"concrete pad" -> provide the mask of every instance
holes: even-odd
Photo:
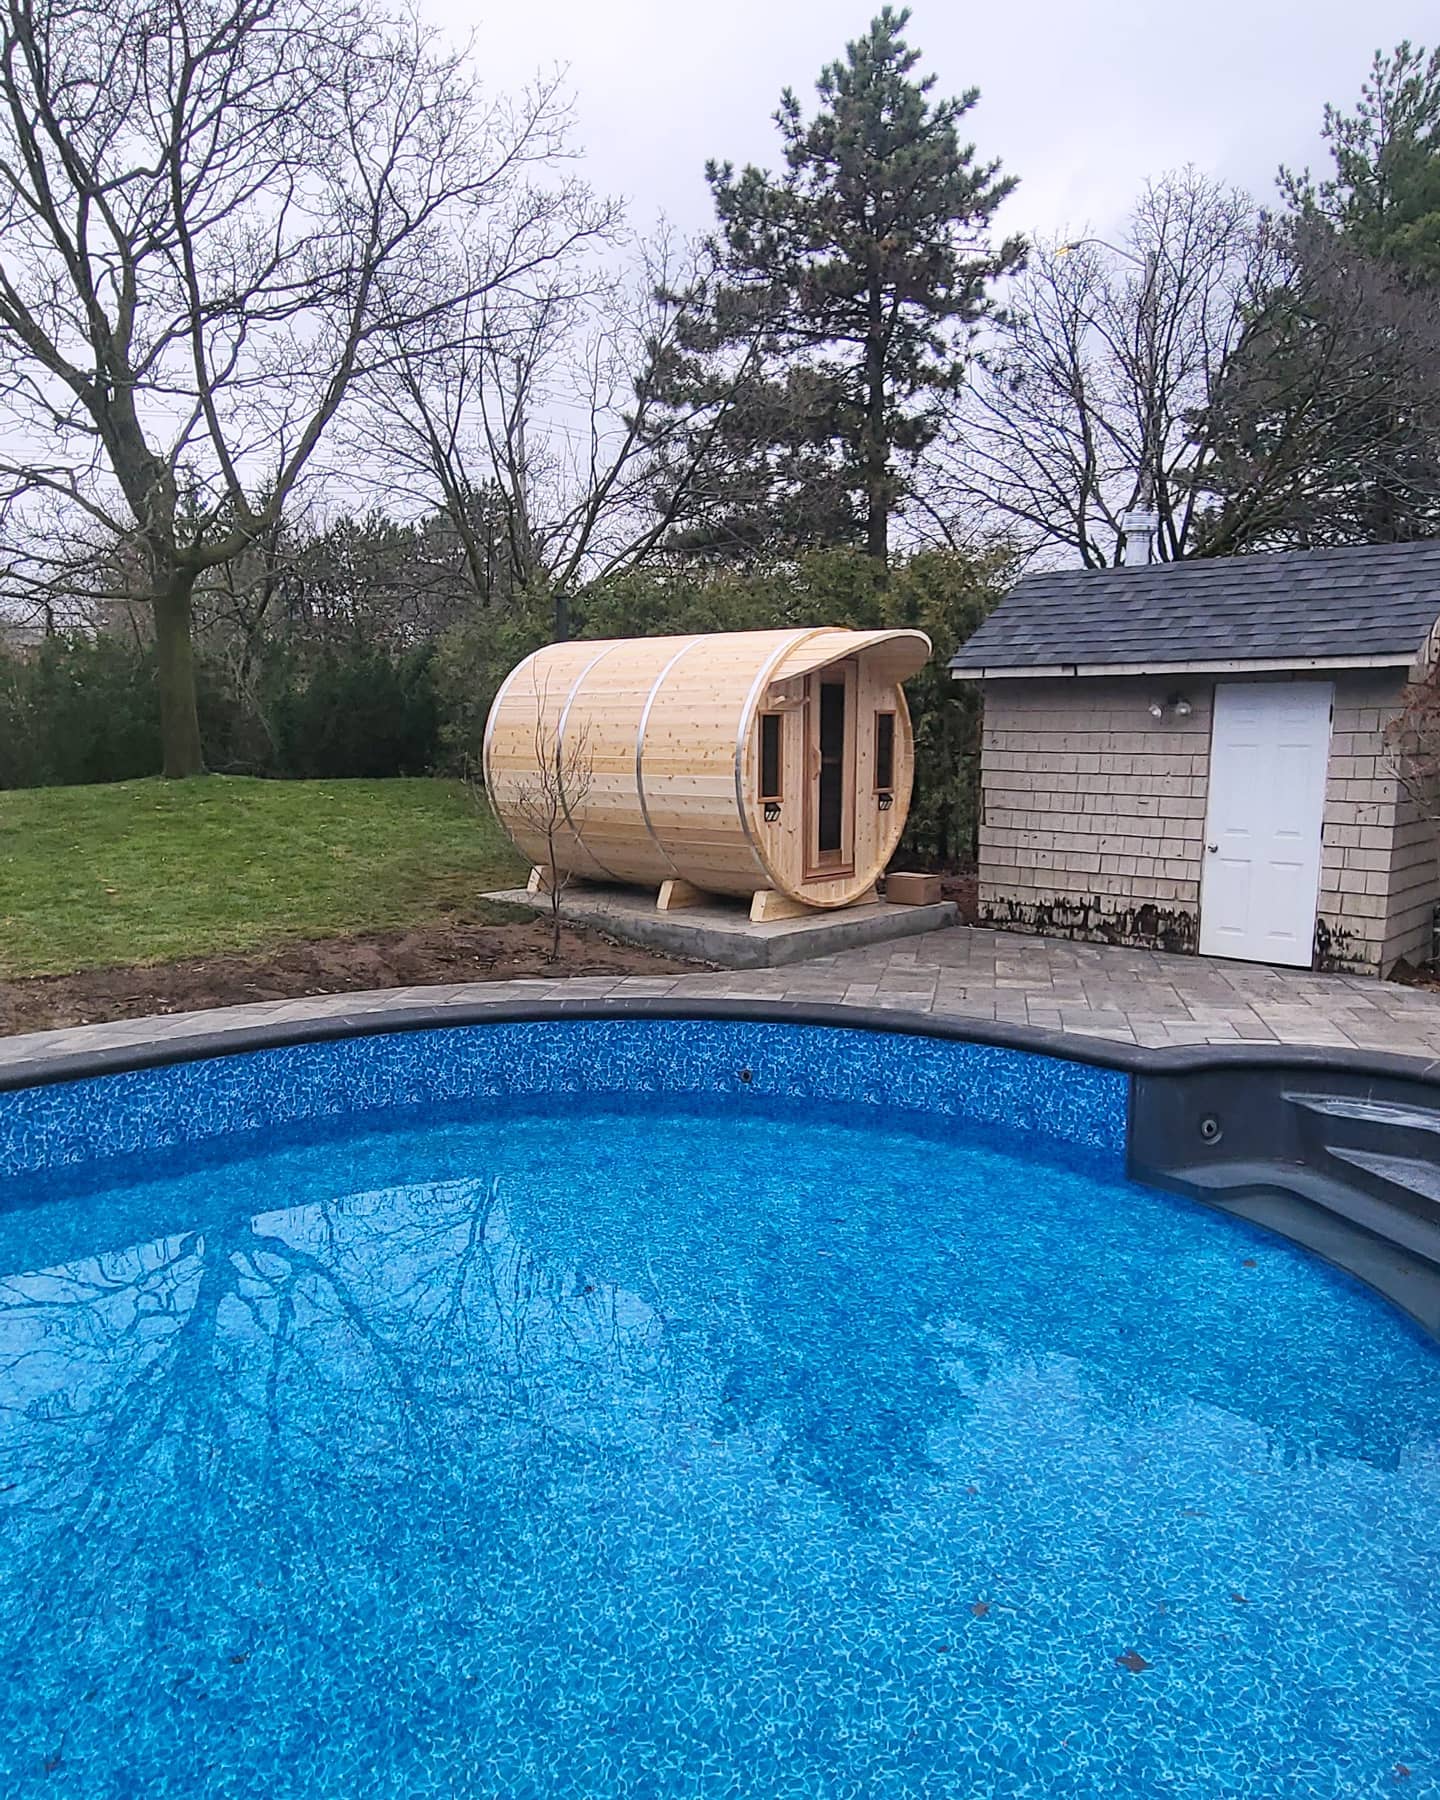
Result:
[[[716,902],[664,913],[656,911],[653,893],[646,890],[576,884],[562,894],[561,913],[566,922],[599,930],[617,939],[678,957],[730,969],[776,968],[815,958],[935,931],[958,924],[958,908],[954,902],[917,906],[880,903],[823,912],[756,925],[750,922],[746,901]],[[485,894],[486,900],[548,912],[550,898],[518,889]]]

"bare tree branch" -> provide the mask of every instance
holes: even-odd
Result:
[[[389,17],[368,0],[0,0],[0,411],[10,452],[0,452],[0,489],[68,498],[94,528],[131,547],[156,621],[167,773],[193,773],[201,764],[190,661],[190,603],[196,581],[272,531],[356,385],[405,360],[414,340],[454,340],[476,300],[547,266],[568,222],[582,233],[592,207],[582,185],[559,174],[570,116],[556,81],[543,82],[514,102],[482,95],[465,62],[407,16]]]
[[[954,517],[1001,516],[1025,549],[1047,549],[1093,567],[1120,560],[1124,515],[1143,499],[1159,514],[1158,552],[1165,560],[1206,552],[1211,521],[1200,506],[1215,448],[1201,427],[1216,391],[1246,343],[1256,311],[1284,269],[1284,255],[1269,224],[1246,196],[1187,170],[1145,189],[1132,216],[1126,244],[1114,247],[1091,239],[1039,247],[1016,286],[1001,328],[988,344],[931,478],[931,505]]]

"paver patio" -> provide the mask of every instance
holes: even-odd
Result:
[[[416,1005],[468,1007],[560,998],[678,997],[788,1000],[893,1009],[947,1018],[1019,1024],[1151,1047],[1242,1042],[1343,1046],[1440,1060],[1440,994],[1365,979],[1066,942],[961,927],[774,970],[746,972],[700,970],[682,975],[552,979],[405,988],[257,1004],[0,1038],[0,1073],[20,1071],[27,1063],[102,1049],[170,1042],[282,1021],[340,1017],[376,1020]]]

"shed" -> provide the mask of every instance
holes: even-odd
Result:
[[[1408,679],[1430,665],[1440,613],[1440,543],[1420,543],[1279,553],[1096,570],[1039,572],[1023,579],[951,661],[952,675],[984,686],[979,879],[981,919],[1000,927],[1248,960],[1369,972],[1429,956],[1439,884],[1436,833],[1396,776],[1383,737]]]
[[[691,903],[707,894],[747,896],[757,921],[869,900],[904,831],[913,778],[913,737],[901,682],[924,665],[932,646],[920,631],[823,628],[558,643],[543,647],[510,672],[491,707],[484,738],[484,776],[494,812],[540,879],[551,865],[565,877],[656,886],[662,907]]]

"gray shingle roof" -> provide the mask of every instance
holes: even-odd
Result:
[[[1024,577],[950,662],[950,669],[963,672],[1261,662],[1388,657],[1403,663],[1419,650],[1440,613],[1440,545],[1439,541],[1160,563],[1108,569],[1041,572]]]

